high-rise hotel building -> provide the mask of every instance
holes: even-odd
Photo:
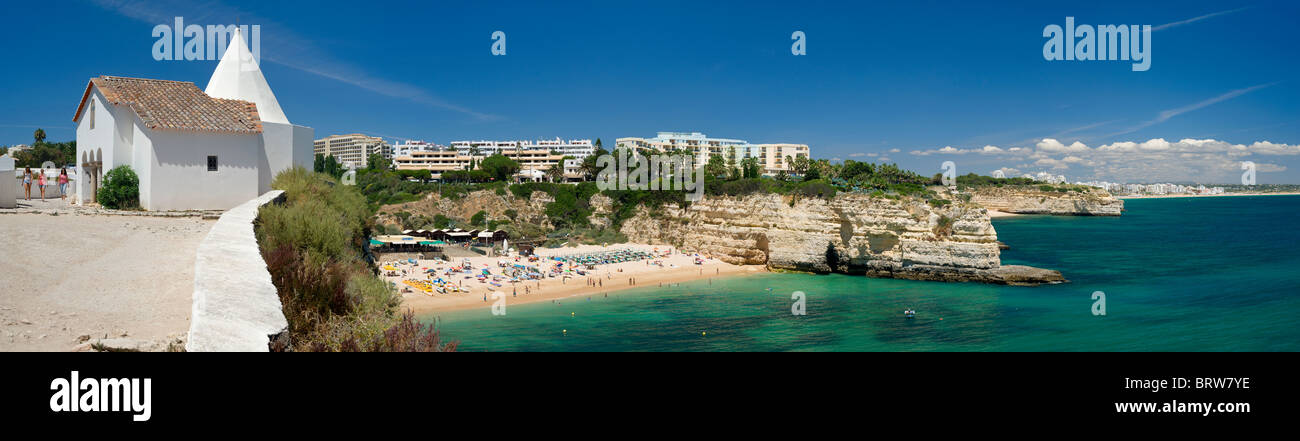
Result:
[[[334,135],[314,141],[314,153],[318,155],[332,156],[346,167],[355,168],[367,168],[369,155],[378,154],[390,159],[393,155],[392,147],[380,138],[368,136],[361,134],[348,134],[346,135]]]

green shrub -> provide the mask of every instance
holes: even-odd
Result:
[[[446,216],[442,214],[436,214],[433,220],[433,222],[435,229],[445,229],[449,227],[451,223],[451,219]]]
[[[130,166],[123,165],[114,168],[105,174],[102,188],[98,191],[98,200],[104,207],[112,209],[132,209],[139,208],[139,178]]]
[[[797,193],[805,196],[829,199],[834,197],[836,193],[836,189],[825,180],[815,180],[801,183],[797,189]]]
[[[416,323],[411,315],[398,315],[401,298],[364,258],[364,243],[373,227],[373,213],[357,187],[339,185],[328,175],[295,168],[278,174],[271,186],[286,192],[285,204],[261,207],[255,230],[264,259],[281,300],[283,312],[289,324],[288,337],[273,341],[272,350],[283,351],[448,351],[455,349],[456,342],[443,343],[435,329]],[[407,220],[418,222],[428,220],[418,216],[412,218],[407,214]]]

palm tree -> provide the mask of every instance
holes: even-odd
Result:
[[[564,166],[563,161],[554,164],[546,170],[545,175],[546,179],[552,182],[558,183],[563,181],[565,179],[564,172]]]
[[[38,144],[42,143],[46,138],[46,134],[44,130],[40,128],[35,130],[34,135],[35,143]]]

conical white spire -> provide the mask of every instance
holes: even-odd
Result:
[[[255,103],[262,121],[290,124],[264,77],[256,60],[252,57],[241,31],[237,28],[232,34],[231,40],[205,90],[208,95],[217,98],[242,100]]]

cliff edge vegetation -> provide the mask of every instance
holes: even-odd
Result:
[[[261,208],[255,227],[258,243],[281,300],[289,329],[271,342],[271,351],[410,351],[431,352],[454,351],[457,342],[443,342],[437,330],[416,321],[410,313],[399,313],[401,298],[388,284],[378,277],[373,264],[365,259],[365,244],[373,225],[373,213],[361,193],[353,187],[341,185],[330,175],[294,168],[276,175],[271,187],[285,192],[286,201],[279,205],[271,204]]]

